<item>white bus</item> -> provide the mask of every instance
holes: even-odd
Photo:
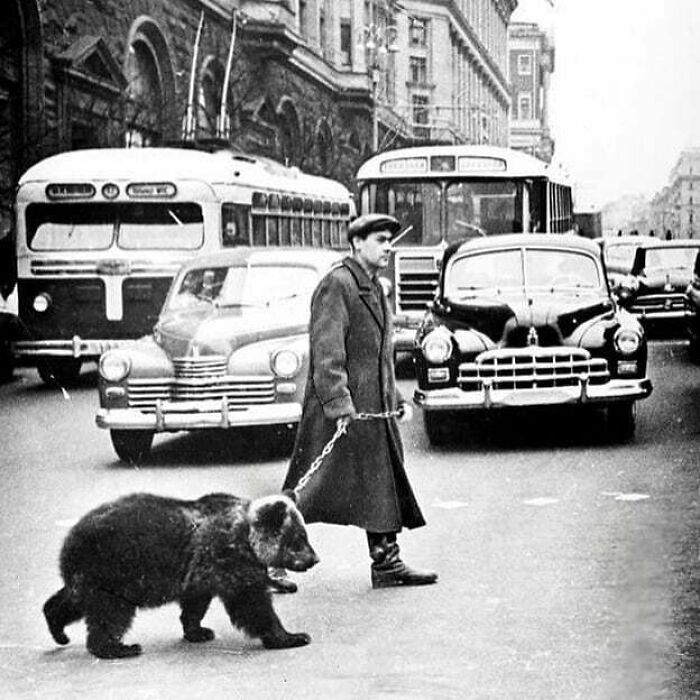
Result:
[[[356,214],[351,193],[342,184],[283,166],[271,160],[221,150],[214,152],[173,148],[83,150],[55,155],[34,165],[20,179],[16,202],[16,240],[18,311],[22,337],[12,345],[15,356],[25,364],[36,365],[44,381],[64,383],[76,378],[84,361],[97,359],[104,350],[128,342],[151,332],[175,271],[190,257],[238,245],[266,246],[291,245],[344,248],[348,222]]]
[[[447,145],[406,148],[382,153],[367,160],[357,172],[360,213],[379,212],[393,215],[402,223],[403,231],[395,241],[388,279],[396,326],[395,351],[412,350],[414,333],[434,293],[443,252],[449,245],[474,237],[519,232],[573,233],[572,189],[566,177],[552,172],[546,163],[521,152],[492,146]]]

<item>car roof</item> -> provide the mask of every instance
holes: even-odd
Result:
[[[267,248],[245,247],[241,246],[193,258],[184,265],[182,269],[187,269],[205,267],[216,267],[236,265],[282,263],[287,264],[308,265],[322,269],[341,259],[346,255],[345,251],[305,247],[273,247]]]
[[[523,234],[508,234],[496,235],[469,240],[459,244],[455,252],[470,252],[503,248],[509,248],[518,246],[559,248],[564,247],[600,255],[600,247],[590,239],[570,234],[547,234],[525,233]]]
[[[650,242],[645,242],[642,247],[646,249],[683,248],[700,248],[700,239],[682,239],[660,240],[654,240],[652,238]]]

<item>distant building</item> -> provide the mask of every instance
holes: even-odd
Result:
[[[509,25],[508,36],[509,72],[512,107],[510,117],[510,147],[527,152],[547,162],[551,162],[554,151],[554,141],[550,134],[548,101],[549,97],[550,77],[554,69],[555,48],[552,40],[537,24],[516,22]]]
[[[700,238],[700,148],[690,148],[682,151],[676,163],[669,174],[669,184],[652,199],[651,207],[654,226],[663,232],[664,238],[667,234],[674,238]]]

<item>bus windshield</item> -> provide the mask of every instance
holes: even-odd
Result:
[[[370,210],[386,212],[396,217],[407,232],[397,240],[397,247],[437,245],[443,241],[451,243],[474,237],[503,233],[523,232],[522,210],[524,182],[510,179],[488,180],[461,179],[448,182],[399,180],[376,182],[376,199]],[[444,235],[440,220],[444,204],[445,215]],[[531,216],[532,221],[544,217],[540,216]]]
[[[201,206],[193,203],[131,203],[30,204],[27,209],[27,241],[30,248],[37,251],[96,250],[108,249],[116,242],[118,247],[125,249],[174,249],[193,250],[203,246],[204,228]]]

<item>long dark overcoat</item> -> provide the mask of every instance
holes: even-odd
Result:
[[[376,413],[394,410],[402,399],[396,388],[394,371],[391,311],[378,283],[370,278],[356,261],[348,257],[330,271],[320,282],[312,297],[310,329],[310,365],[302,415],[291,463],[283,488],[293,488],[336,430],[336,419],[351,412]],[[403,449],[396,418],[351,421],[346,435],[342,436],[298,497],[298,505],[307,522],[319,522],[356,525],[371,532],[399,532],[403,527],[414,528],[425,524],[404,469]]]

